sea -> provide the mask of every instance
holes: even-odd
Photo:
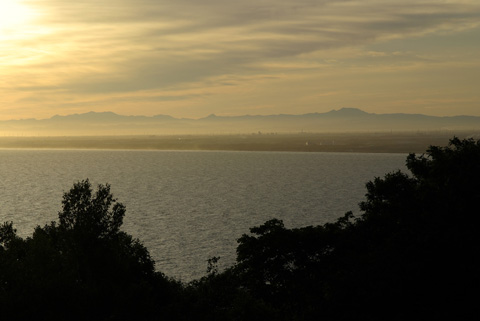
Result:
[[[113,196],[126,206],[123,230],[142,241],[155,261],[157,270],[186,283],[206,275],[207,259],[220,256],[219,265],[220,270],[235,263],[237,240],[251,228],[273,218],[282,219],[287,229],[332,222],[350,210],[360,216],[359,203],[365,199],[365,184],[376,177],[383,177],[386,173],[401,170],[408,173],[405,166],[406,154],[267,152],[199,151],[72,150],[48,150],[0,149],[0,223],[12,220],[19,235],[23,237],[31,236],[34,228],[58,219],[63,194],[69,191],[75,182],[88,178],[95,188],[99,184],[110,184]]]

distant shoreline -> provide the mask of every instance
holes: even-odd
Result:
[[[445,146],[454,135],[460,138],[477,137],[480,132],[457,132],[373,133],[314,133],[280,134],[211,135],[180,135],[158,136],[83,136],[57,137],[0,137],[0,149],[90,149],[113,150],[180,150],[257,151],[315,152],[342,152],[365,153],[423,153],[430,145]]]

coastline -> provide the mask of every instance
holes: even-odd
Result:
[[[0,149],[90,149],[113,150],[175,150],[262,151],[309,152],[341,152],[364,153],[423,153],[430,145],[445,146],[452,137],[466,138],[479,135],[478,131],[463,131],[459,132],[441,131],[437,132],[392,132],[370,133],[297,133],[293,134],[259,133],[255,134],[213,135],[125,136],[88,136],[12,137],[0,137]]]

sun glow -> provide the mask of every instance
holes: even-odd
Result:
[[[21,25],[27,22],[33,15],[33,13],[28,6],[24,5],[21,0],[0,0],[0,38],[4,37],[6,33],[14,32],[17,28],[21,28]]]

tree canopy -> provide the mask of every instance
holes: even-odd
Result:
[[[148,251],[139,240],[120,230],[125,212],[125,207],[112,196],[109,185],[99,185],[94,193],[89,181],[85,180],[74,184],[71,190],[63,195],[62,210],[59,214],[59,223],[53,222],[42,227],[37,226],[32,236],[25,239],[18,237],[12,223],[8,222],[0,226],[0,308],[3,316],[10,320],[44,319],[53,320],[107,320],[119,320],[141,318],[145,315],[151,315],[157,308],[167,304],[167,299],[176,286],[176,282],[170,281],[154,269],[154,262]]]
[[[387,173],[383,178],[377,177],[366,184],[366,199],[360,204],[361,214],[356,218],[350,211],[335,222],[317,226],[289,229],[281,221],[274,219],[254,228],[238,240],[237,263],[223,273],[204,279],[205,284],[214,284],[219,290],[237,298],[247,295],[261,306],[266,315],[261,319],[284,320],[374,320],[434,319],[442,317],[462,318],[475,313],[475,300],[479,282],[477,257],[479,237],[476,229],[479,215],[480,187],[480,140],[453,138],[447,147],[431,147],[422,155],[409,154],[405,163],[411,174],[399,172]],[[227,278],[232,287],[220,287],[212,279]]]
[[[117,201],[110,192],[110,185],[99,185],[97,190],[94,195],[88,179],[80,182],[75,183],[70,192],[64,194],[62,203],[63,208],[59,215],[59,227],[65,230],[79,230],[83,234],[90,234],[96,238],[111,238],[118,234],[125,214],[125,208],[123,204],[117,202]]]
[[[405,161],[410,173],[397,171],[375,178],[366,184],[365,200],[360,203],[361,214],[356,216],[351,212],[328,224],[289,229],[278,219],[269,220],[238,239],[236,264],[220,272],[215,265],[219,258],[210,258],[207,276],[185,285],[154,270],[154,262],[141,242],[121,230],[126,208],[111,195],[109,185],[100,185],[94,192],[88,179],[77,183],[64,195],[59,220],[35,229],[31,237],[24,239],[18,236],[12,222],[0,224],[0,311],[7,320],[43,319],[47,320],[158,320],[163,319],[182,320],[374,320],[437,319],[441,318],[466,319],[476,313],[480,267],[477,261],[479,240],[478,227],[480,196],[480,140],[453,138],[447,147],[432,146],[422,155],[410,154]]]

